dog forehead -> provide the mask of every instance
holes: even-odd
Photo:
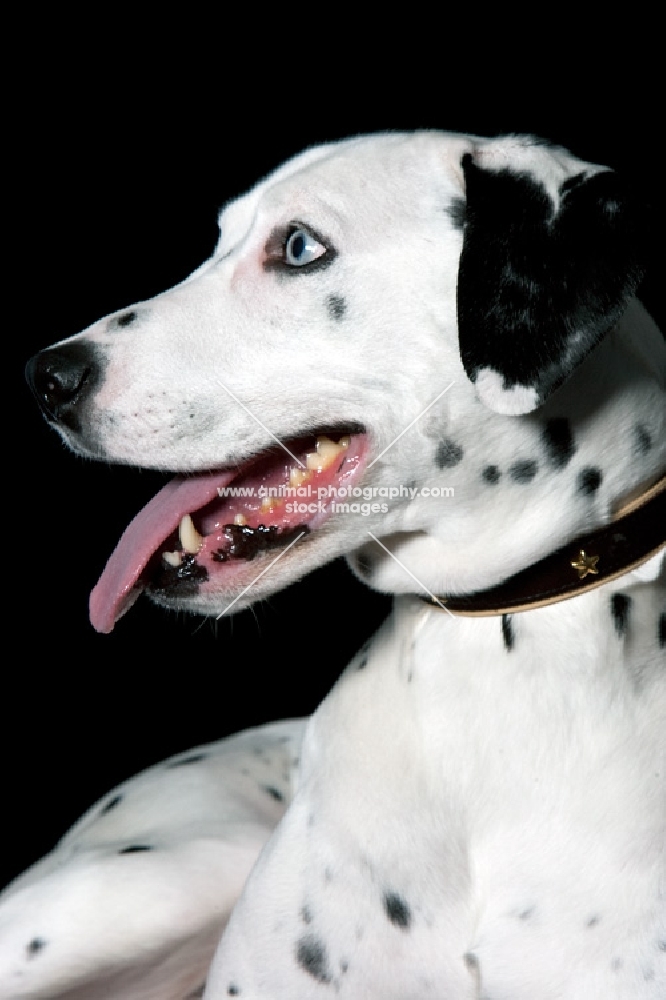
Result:
[[[463,153],[470,148],[471,138],[453,133],[432,132],[400,133],[395,132],[363,136],[311,148],[293,157],[257,184],[245,195],[227,204],[221,212],[218,220],[221,234],[218,252],[225,252],[242,240],[259,214],[276,215],[320,206],[344,213],[348,207],[363,208],[367,213],[373,206],[392,205],[392,215],[405,204],[397,199],[410,189],[417,200],[428,196],[423,183],[425,178],[432,178],[434,188],[452,196],[461,196],[463,185],[460,161]]]

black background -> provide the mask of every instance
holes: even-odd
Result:
[[[2,883],[45,852],[83,811],[116,783],[163,757],[256,723],[312,712],[353,652],[386,614],[389,602],[356,583],[342,562],[320,570],[286,592],[218,625],[161,611],[142,599],[109,637],[95,634],[87,620],[87,597],[122,530],[158,485],[152,474],[86,462],[68,452],[42,420],[22,378],[29,355],[110,312],[151,296],[187,276],[215,247],[217,208],[288,157],[311,143],[382,129],[442,128],[490,135],[508,131],[535,133],[567,146],[582,157],[627,171],[659,210],[660,142],[656,126],[662,102],[656,72],[639,60],[628,70],[622,33],[593,61],[584,45],[547,56],[536,50],[528,67],[523,52],[467,53],[427,56],[416,47],[379,54],[340,46],[323,55],[311,45],[251,41],[206,25],[170,45],[120,31],[116,50],[100,49],[96,34],[77,45],[54,23],[53,46],[43,25],[38,48],[22,41],[23,67],[9,95],[10,181],[5,195],[11,227],[5,332],[6,384],[12,403],[7,412],[5,567],[5,660],[2,685]],[[663,325],[664,301],[658,269],[654,267],[642,295]]]

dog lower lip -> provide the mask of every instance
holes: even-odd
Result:
[[[205,568],[197,563],[196,558],[193,554],[184,553],[180,565],[176,566],[168,566],[160,563],[151,577],[149,591],[166,596],[193,596],[198,592],[200,584],[208,580],[208,573]]]
[[[280,531],[275,525],[268,527],[262,524],[255,528],[233,524],[229,524],[224,527],[224,535],[229,544],[228,548],[221,548],[212,553],[212,559],[217,562],[225,562],[233,558],[241,558],[249,561],[262,552],[277,548],[281,548],[305,534],[310,533],[310,528],[305,524],[298,525],[293,528]]]
[[[212,561],[220,563],[235,560],[251,561],[260,554],[271,550],[283,548],[300,537],[310,533],[310,528],[306,524],[299,525],[291,529],[280,531],[274,526],[268,528],[263,525],[253,528],[232,524],[225,526],[224,535],[229,543],[228,547],[216,550],[211,556]],[[204,583],[210,578],[207,569],[198,563],[195,554],[183,552],[179,565],[169,565],[160,560],[149,575],[148,591],[152,593],[164,596],[184,597],[196,595],[200,584]]]

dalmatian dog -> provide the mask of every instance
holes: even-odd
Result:
[[[163,606],[210,616],[234,613],[342,554],[368,585],[396,595],[393,613],[309,720],[280,722],[177,756],[125,783],[92,808],[51,854],[7,888],[0,902],[0,995],[9,1000],[182,1000],[346,998],[353,1000],[656,1000],[666,995],[666,608],[663,566],[666,346],[635,294],[643,270],[641,209],[615,173],[529,136],[496,138],[427,132],[372,135],[312,149],[293,159],[221,212],[219,244],[211,259],[173,290],[110,316],[32,359],[27,376],[47,418],[74,451],[90,458],[173,471],[175,477],[128,526],[91,597],[91,622],[107,633],[142,592]]]

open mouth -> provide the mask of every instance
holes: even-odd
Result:
[[[306,434],[254,456],[237,467],[173,478],[136,516],[122,536],[90,598],[90,620],[96,631],[108,633],[144,590],[163,602],[179,602],[204,591],[241,590],[281,551],[300,544],[328,520],[338,499],[358,481],[367,463],[369,446],[366,434],[358,427],[337,427]]]

